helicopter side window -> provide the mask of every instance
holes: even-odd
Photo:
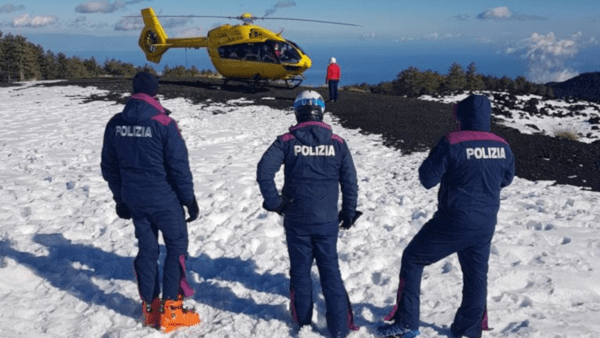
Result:
[[[218,50],[220,58],[230,58],[230,50],[229,46],[222,46],[218,48]]]
[[[226,46],[222,46],[217,49],[221,58],[242,60],[251,61],[256,61],[273,63],[277,63],[278,61],[276,54],[270,44],[264,43],[253,43],[249,44],[241,44]]]
[[[244,59],[250,61],[259,61],[260,59],[260,46],[257,44],[248,44],[247,47],[247,52]]]
[[[235,52],[237,60],[238,59],[242,59],[245,57],[246,53],[246,45],[236,45]]]
[[[246,53],[246,51],[247,45],[232,45],[228,46],[222,46],[218,48],[218,51],[221,58],[234,59],[243,59]]]

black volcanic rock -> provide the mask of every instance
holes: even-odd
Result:
[[[585,73],[560,83],[552,82],[545,84],[549,87],[553,89],[554,95],[558,98],[572,97],[590,101],[600,102],[600,72],[592,72],[590,73]]]

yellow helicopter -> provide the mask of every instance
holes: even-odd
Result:
[[[224,78],[225,82],[232,80],[251,82],[255,85],[261,82],[284,80],[288,88],[296,88],[304,78],[303,72],[312,66],[312,61],[300,47],[291,41],[283,38],[280,33],[275,33],[265,28],[253,24],[256,19],[271,19],[305,21],[354,26],[360,25],[326,21],[284,18],[257,18],[249,13],[245,13],[238,17],[206,16],[159,16],[163,17],[200,17],[238,19],[242,20],[243,24],[233,26],[226,24],[210,30],[206,37],[178,38],[169,38],[152,8],[146,8],[141,10],[142,17],[145,25],[140,35],[139,45],[149,61],[159,63],[164,53],[171,48],[206,48],[212,63],[219,74]]]

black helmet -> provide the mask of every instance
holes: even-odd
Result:
[[[325,104],[323,99],[320,94],[312,90],[307,90],[300,93],[296,98],[294,102],[294,109],[297,121],[297,122],[316,121],[322,121],[325,110]]]

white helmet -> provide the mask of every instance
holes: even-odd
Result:
[[[325,103],[321,95],[315,91],[311,90],[307,90],[301,92],[296,98],[294,102],[294,109],[297,121],[299,122],[314,121],[322,121],[325,110]]]
[[[334,64],[336,63],[336,59],[335,57],[331,57],[329,61],[330,64]]]

